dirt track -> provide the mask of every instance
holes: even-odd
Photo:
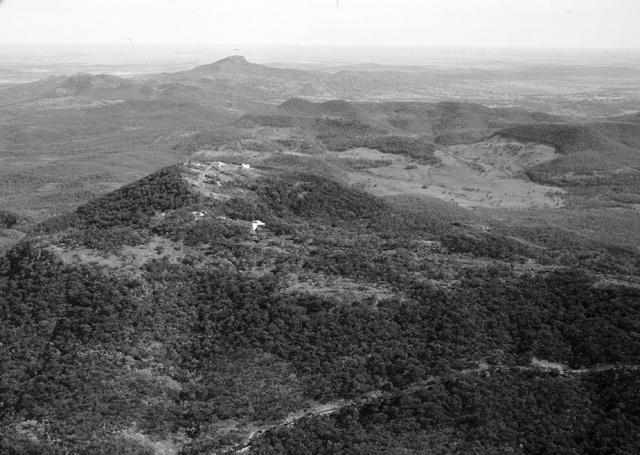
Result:
[[[640,365],[602,365],[586,369],[568,369],[564,365],[534,358],[530,366],[491,367],[484,363],[479,363],[477,368],[465,369],[445,375],[431,377],[410,386],[403,391],[408,392],[415,392],[429,388],[446,377],[470,375],[476,373],[495,371],[556,371],[561,375],[567,376],[600,372],[618,369],[640,370]],[[311,418],[334,414],[345,408],[364,405],[382,396],[382,391],[375,390],[357,399],[334,402],[321,405],[309,410],[290,415],[280,423],[264,426],[249,433],[245,440],[234,447],[221,453],[245,453],[249,451],[253,440],[275,429],[292,426],[299,420],[306,418]]]

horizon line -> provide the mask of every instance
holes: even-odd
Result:
[[[360,44],[326,44],[318,43],[306,44],[272,43],[268,44],[258,43],[238,43],[234,44],[222,43],[171,43],[149,42],[120,42],[116,43],[106,42],[87,43],[79,42],[62,42],[58,43],[44,42],[12,42],[6,43],[0,42],[0,47],[7,46],[14,46],[18,47],[25,46],[64,47],[72,46],[83,47],[134,47],[138,46],[159,47],[171,46],[182,47],[232,47],[237,48],[243,46],[258,48],[357,48],[380,49],[396,48],[415,49],[470,49],[515,50],[566,50],[599,51],[613,50],[622,51],[640,51],[640,47],[581,46],[538,46],[516,45],[437,45],[419,44],[386,44],[382,45]]]

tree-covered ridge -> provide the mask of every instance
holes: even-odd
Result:
[[[189,190],[187,185],[181,178],[180,170],[176,167],[169,167],[97,199],[79,208],[77,213],[84,225],[102,228],[118,226],[146,227],[155,212],[180,208],[197,201],[197,197]]]
[[[1,426],[2,450],[12,453],[153,453],[159,445],[177,447],[184,453],[199,453],[235,447],[254,429],[316,404],[382,393],[385,400],[339,414],[348,420],[322,421],[327,431],[315,433],[315,422],[270,434],[251,451],[300,453],[299,438],[309,440],[308,453],[368,453],[387,434],[389,453],[414,435],[427,440],[422,448],[435,448],[426,436],[459,427],[453,438],[466,441],[460,450],[518,449],[517,438],[532,438],[536,430],[512,426],[539,415],[543,437],[527,446],[530,454],[553,448],[597,447],[599,438],[611,437],[615,444],[633,444],[621,434],[634,431],[636,423],[626,412],[613,413],[618,393],[591,383],[510,369],[492,379],[474,378],[453,380],[449,389],[414,400],[415,387],[431,378],[487,364],[490,370],[529,365],[533,357],[581,368],[634,364],[640,356],[640,288],[623,285],[598,285],[601,273],[616,274],[616,267],[555,256],[543,248],[459,223],[455,226],[427,209],[400,207],[334,181],[311,174],[266,171],[258,178],[236,183],[239,196],[219,201],[199,195],[185,180],[180,167],[172,167],[96,200],[30,236],[0,259]],[[123,267],[126,245],[144,249],[151,238],[160,238],[171,248],[148,254],[133,274]],[[557,420],[553,408],[536,404],[546,393],[571,405]],[[80,257],[108,253],[122,255],[112,268]],[[509,412],[481,413],[485,394]],[[352,283],[358,298],[341,299],[342,283]],[[597,434],[590,416],[604,414],[608,423]],[[533,408],[513,400],[523,390]],[[251,231],[253,219],[265,220],[267,226]],[[574,429],[568,424],[575,415],[585,419]],[[444,417],[428,414],[436,401]],[[56,253],[66,249],[79,255],[76,259]],[[313,441],[342,441],[343,445],[327,446]]]
[[[251,454],[394,454],[415,453],[456,454],[479,453],[505,454],[512,453],[532,454],[547,453],[581,454],[636,453],[640,448],[634,435],[640,430],[640,402],[637,391],[640,386],[640,376],[637,371],[606,372],[574,377],[528,372],[510,373],[502,371],[493,371],[482,374],[448,378],[416,392],[405,392],[358,407],[350,407],[332,416],[302,420],[293,426],[276,429],[253,441]]]
[[[62,447],[83,447],[82,434],[97,433],[101,438],[136,421],[141,431],[158,437],[173,428],[190,428],[192,441],[210,441],[209,423],[232,418],[256,421],[282,418],[299,403],[355,397],[380,388],[394,394],[433,375],[467,367],[480,359],[494,365],[527,364],[532,356],[563,361],[579,366],[636,361],[640,352],[638,339],[640,293],[630,289],[590,290],[588,278],[573,274],[554,274],[541,282],[539,277],[490,281],[487,276],[470,277],[454,294],[417,286],[408,302],[398,298],[347,306],[306,295],[283,297],[278,291],[278,274],[257,278],[215,268],[194,270],[192,266],[152,263],[146,268],[143,281],[125,280],[88,267],[66,267],[51,256],[25,245],[4,259],[2,270],[4,366],[2,393],[4,423],[28,420],[56,422],[47,430],[65,442]],[[245,374],[255,368],[272,376],[273,385],[257,385],[256,391],[276,387],[270,394],[234,395],[242,382],[233,372]],[[293,385],[283,379],[295,372],[294,395],[289,390],[272,402],[274,392]],[[151,376],[137,377],[132,371],[152,368]],[[160,353],[150,350],[149,343],[161,344]],[[227,362],[234,362],[234,368],[220,370]],[[106,415],[110,431],[101,429]],[[104,389],[105,380],[113,386]]]

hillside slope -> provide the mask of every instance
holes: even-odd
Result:
[[[624,257],[594,244],[582,246],[593,255],[576,257],[575,248],[533,243],[469,223],[451,222],[457,215],[444,206],[420,202],[405,208],[319,175],[276,166],[244,166],[230,162],[193,161],[157,172],[42,225],[0,260],[0,334],[3,347],[0,417],[2,451],[50,453],[200,453],[243,448],[256,453],[299,453],[300,437],[308,441],[330,438],[350,452],[354,444],[376,447],[378,435],[392,434],[383,452],[400,454],[412,436],[444,430],[440,440],[425,439],[420,448],[431,451],[454,443],[446,429],[456,421],[470,450],[484,450],[499,443],[532,454],[551,443],[546,434],[557,426],[562,435],[551,439],[559,451],[636,446],[637,422],[626,414],[607,414],[608,427],[589,419],[625,399],[600,388],[599,364],[619,371],[613,386],[622,389],[639,374],[633,367],[640,354],[640,288],[631,283],[597,284],[623,269],[638,279],[640,257],[630,253]],[[533,401],[547,390],[572,403],[564,418],[545,406],[512,408],[511,420],[526,422],[532,412],[544,421],[544,432],[523,429],[505,439],[475,438],[479,431],[490,434],[504,424],[499,412],[475,416],[488,389],[526,390]],[[338,408],[348,401],[354,405],[334,417],[298,423],[292,431],[264,432],[253,441],[251,434],[312,410]],[[535,357],[585,370],[584,379],[561,379],[530,364]],[[445,420],[419,419],[419,426],[404,427],[434,403],[446,407]],[[480,401],[457,408],[446,403],[462,394]],[[445,380],[434,393],[429,384],[454,372],[464,375],[457,380]],[[581,427],[572,429],[557,420],[581,414]],[[511,391],[495,405],[510,409]],[[333,453],[311,444],[306,453]],[[592,402],[573,399],[588,389]]]
[[[282,104],[271,114],[246,118],[241,121],[268,126],[305,126],[310,129],[329,129],[321,132],[325,141],[330,145],[341,139],[340,135],[344,129],[361,129],[360,135],[386,134],[390,135],[399,134],[424,137],[436,143],[446,144],[476,142],[491,135],[502,128],[523,123],[559,121],[559,117],[516,109],[490,108],[474,103],[447,102],[433,103],[409,102],[387,102],[373,103],[351,102],[337,100],[315,103],[302,99],[294,98]]]
[[[634,123],[612,120],[605,122],[578,124],[564,123],[527,125],[521,125],[501,130],[498,134],[503,137],[548,144],[554,147],[561,155],[553,161],[531,168],[527,175],[534,181],[545,184],[557,185],[567,189],[575,196],[574,203],[580,205],[594,205],[617,206],[627,204],[637,204],[640,200],[640,126]]]

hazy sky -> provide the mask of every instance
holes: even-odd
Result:
[[[640,48],[640,0],[262,0],[0,0],[0,44],[39,43],[184,44],[347,45],[490,46],[525,47],[601,47]]]

